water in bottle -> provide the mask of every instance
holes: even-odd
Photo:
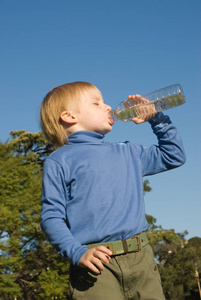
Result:
[[[116,109],[111,112],[112,117],[113,121],[115,121],[120,120],[125,122],[129,122],[135,117],[140,117],[141,111],[146,112],[146,110],[149,111],[149,107],[152,106],[156,112],[167,110],[176,107],[185,103],[185,97],[183,91],[183,90],[180,84],[175,84],[156,91],[146,95],[142,96],[145,99],[151,101],[145,104],[143,100],[141,100],[142,102],[137,101],[137,105],[134,104],[134,105],[129,102],[129,100],[122,101],[117,107]]]

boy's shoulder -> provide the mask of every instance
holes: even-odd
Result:
[[[65,143],[64,145],[57,149],[52,152],[47,158],[48,159],[54,160],[55,161],[59,161],[66,153],[67,148]]]
[[[46,159],[48,161],[54,161],[61,164],[65,162],[66,163],[73,159],[73,160],[77,159],[78,156],[82,154],[79,153],[83,151],[82,150],[81,148],[78,144],[76,145],[72,145],[67,143],[65,144],[51,153]]]

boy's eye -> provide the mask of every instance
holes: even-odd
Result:
[[[99,105],[99,103],[94,103],[95,105]]]

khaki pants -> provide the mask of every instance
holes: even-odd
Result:
[[[87,269],[71,266],[70,273],[70,290],[72,299],[77,300],[131,300],[135,300],[139,299],[144,300],[164,300],[165,298],[162,290],[160,276],[154,258],[152,248],[147,244],[141,251],[114,256],[101,274],[97,275]]]

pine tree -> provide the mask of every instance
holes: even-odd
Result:
[[[44,159],[54,148],[46,142],[41,133],[31,134],[24,131],[12,133],[12,139],[5,144],[0,144],[0,212],[0,273],[0,299],[22,299],[26,300],[31,299],[67,299],[68,283],[68,273],[69,261],[59,256],[55,250],[47,241],[40,228],[40,200],[42,177],[42,163]]]

